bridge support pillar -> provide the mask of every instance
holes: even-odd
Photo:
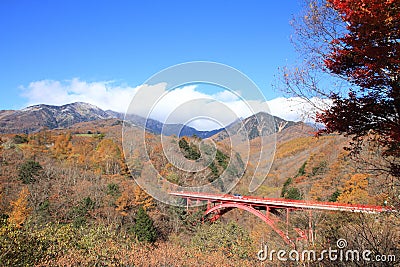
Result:
[[[312,225],[312,210],[309,210],[309,231],[308,240],[312,245],[314,242],[313,230]]]
[[[289,236],[289,215],[290,209],[287,208],[286,211],[286,235]]]

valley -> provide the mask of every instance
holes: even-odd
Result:
[[[113,266],[134,264],[140,266],[200,264],[218,266],[254,266],[258,261],[256,257],[261,240],[268,240],[269,246],[285,247],[283,240],[264,223],[252,214],[241,210],[231,210],[216,223],[202,222],[204,207],[186,208],[167,205],[148,195],[135,181],[146,181],[155,188],[171,189],[175,186],[200,186],[211,183],[214,190],[224,190],[225,183],[220,178],[222,174],[229,172],[229,179],[237,183],[228,193],[263,197],[378,205],[396,205],[390,202],[391,192],[386,186],[387,177],[379,173],[363,169],[363,163],[353,158],[343,147],[348,146],[350,139],[336,134],[314,137],[315,129],[301,122],[287,122],[275,117],[276,124],[270,125],[270,115],[260,113],[215,132],[202,134],[195,130],[190,130],[188,136],[171,129],[171,135],[160,135],[155,121],[145,127],[142,119],[136,118],[134,138],[144,137],[141,143],[146,149],[134,147],[127,152],[121,139],[124,121],[98,109],[80,103],[61,108],[47,107],[31,107],[21,111],[2,111],[0,119],[1,128],[0,143],[0,207],[1,225],[0,238],[2,245],[0,261],[13,265],[22,261],[40,266],[47,265],[90,265],[97,264]],[[300,240],[297,246],[306,248],[310,245],[324,247],[344,236],[349,241],[358,242],[356,231],[374,230],[370,238],[376,242],[387,242],[380,248],[382,253],[389,253],[396,243],[398,233],[384,226],[390,221],[394,229],[399,229],[393,214],[368,215],[334,212],[316,212],[312,217],[315,235],[314,245]],[[290,223],[306,229],[308,221],[307,213],[293,211]],[[267,142],[267,152],[271,141],[276,140],[272,163],[268,153],[259,155],[260,143]],[[178,165],[186,160],[193,166],[203,166],[200,171],[190,171]],[[169,145],[180,157],[173,161],[164,154]],[[256,191],[249,193],[249,185],[254,177],[261,183]],[[257,177],[257,166],[269,169],[265,177]],[[371,160],[379,161],[377,154],[372,155],[365,152]],[[24,252],[11,249],[22,245]],[[136,227],[143,222],[146,231]],[[285,214],[273,214],[279,218],[284,218]],[[236,140],[233,146],[230,140]]]

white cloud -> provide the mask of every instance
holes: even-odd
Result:
[[[280,97],[267,101],[269,107],[272,114],[283,119],[291,121],[297,121],[314,122],[316,112],[320,109],[324,109],[330,105],[330,101],[317,98],[312,98],[308,101],[298,97],[294,97],[288,98]]]
[[[28,99],[27,105],[44,104],[57,105],[61,105],[74,102],[86,102],[97,106],[103,109],[109,109],[121,112],[125,112],[132,98],[137,90],[137,87],[133,87],[116,85],[110,81],[89,82],[83,81],[75,77],[74,79],[66,81],[44,80],[32,82],[26,87],[22,87],[23,92],[22,96]]]
[[[125,113],[133,98],[135,103],[130,108],[130,112],[146,117],[151,110],[150,118],[169,123],[183,123],[188,124],[200,130],[208,130],[222,127],[239,118],[244,118],[261,111],[267,112],[287,120],[298,121],[313,121],[312,117],[307,119],[307,116],[316,112],[315,107],[306,101],[299,98],[285,98],[281,97],[266,101],[243,101],[235,94],[227,90],[219,91],[211,95],[200,92],[195,84],[168,91],[165,90],[166,84],[161,83],[156,85],[145,85],[134,87],[117,85],[112,81],[87,82],[76,78],[68,81],[41,80],[33,82],[23,89],[23,95],[28,101],[27,105],[42,104],[60,105],[78,101],[91,103],[105,110],[109,109]],[[320,106],[325,105],[329,102],[316,98],[310,101]]]
[[[218,92],[212,96],[219,101],[227,102],[231,102],[239,100],[239,97],[235,94],[227,90],[223,90],[225,91]]]

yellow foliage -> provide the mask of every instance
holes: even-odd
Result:
[[[96,152],[93,156],[93,161],[98,164],[98,165],[102,170],[105,174],[117,174],[121,171],[122,161],[122,156],[121,151],[118,145],[113,140],[109,139],[104,139],[98,144]]]
[[[122,216],[126,216],[128,213],[128,211],[135,207],[141,206],[146,210],[148,210],[152,208],[154,204],[153,198],[150,196],[138,186],[137,185],[132,188],[132,186],[128,186],[122,193],[120,197],[116,200],[115,205],[116,203],[116,211],[118,211]]]
[[[25,186],[20,192],[17,200],[11,202],[12,211],[9,214],[9,220],[10,222],[18,227],[21,227],[29,215],[32,209],[28,207],[28,201],[29,191]]]
[[[281,144],[277,145],[277,150],[275,156],[277,159],[292,156],[309,148],[326,141],[331,139],[333,138],[329,136],[325,136],[317,138],[310,136],[309,137],[305,137],[295,138]]]
[[[113,140],[109,139],[104,139],[98,144],[97,149],[97,156],[104,160],[109,159],[115,159],[119,160],[121,156],[121,152],[119,147],[118,146]]]
[[[70,158],[72,158],[76,159],[76,162],[80,164],[86,163],[90,163],[91,157],[93,153],[93,145],[89,140],[89,138],[85,138],[80,136],[78,137],[74,137],[74,145],[71,152]]]
[[[143,190],[138,186],[136,186],[134,192],[135,198],[134,202],[136,204],[134,205],[141,206],[146,210],[151,209],[153,206],[154,205],[153,198],[149,195]]]
[[[367,204],[369,199],[368,190],[367,192],[368,184],[368,175],[366,174],[355,174],[347,181],[346,182],[343,188],[342,192],[338,198],[338,202],[353,204]]]
[[[0,186],[0,213],[2,211],[4,207],[3,206],[3,189],[1,185]]]
[[[313,137],[303,137],[299,138],[296,138],[286,142],[279,145],[278,144],[277,150],[275,156],[277,158],[283,158],[295,155],[297,153],[307,149],[308,148],[313,145],[316,141],[317,140]]]
[[[127,191],[123,191],[121,195],[116,201],[116,211],[117,211],[123,216],[125,216],[129,213],[127,213],[132,206],[133,206],[133,202],[131,198],[129,193]]]
[[[66,134],[62,134],[58,136],[57,137],[55,141],[54,146],[53,148],[57,157],[67,157],[67,154],[72,150],[71,135],[72,134],[68,133]]]

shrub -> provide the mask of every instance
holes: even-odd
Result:
[[[29,160],[25,162],[20,166],[18,176],[21,181],[25,184],[30,184],[36,181],[36,179],[42,169],[43,169],[41,165],[37,162],[32,160]]]
[[[303,197],[299,189],[294,187],[292,187],[288,189],[285,195],[285,198],[288,199],[297,200],[301,200]]]
[[[28,140],[26,136],[16,135],[13,138],[13,142],[16,144],[28,143]]]
[[[192,240],[192,245],[197,249],[204,252],[216,252],[220,251],[224,253],[227,257],[231,257],[246,258],[250,256],[251,246],[251,240],[248,233],[243,228],[232,222],[225,225],[220,222],[217,222],[210,225],[205,224],[200,227],[195,235]]]

